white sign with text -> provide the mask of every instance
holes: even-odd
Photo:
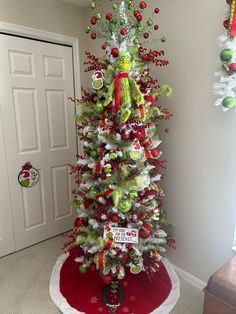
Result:
[[[138,243],[138,240],[139,230],[134,228],[127,228],[113,227],[109,227],[104,229],[104,238],[110,233],[112,233],[114,241],[117,243],[134,243],[132,244]]]

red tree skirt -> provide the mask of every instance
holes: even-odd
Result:
[[[88,272],[82,275],[78,269],[78,264],[71,258],[64,254],[57,260],[52,273],[50,285],[50,294],[53,302],[63,314],[100,314],[98,313],[107,314],[108,310],[101,297],[104,286],[97,272]],[[124,299],[116,313],[119,314],[168,314],[174,307],[179,297],[179,280],[175,272],[165,257],[161,262],[159,271],[154,276],[151,281],[143,271],[137,275],[132,275],[128,270],[125,279],[119,282],[124,292]]]

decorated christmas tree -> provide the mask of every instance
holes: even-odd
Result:
[[[101,274],[103,282],[107,284],[124,279],[127,270],[136,275],[143,270],[150,276],[158,270],[160,261],[167,245],[172,246],[174,241],[167,236],[165,229],[169,223],[162,204],[163,191],[160,184],[165,168],[165,160],[161,159],[162,153],[159,147],[161,143],[159,133],[162,129],[168,132],[163,123],[172,116],[167,109],[159,105],[158,98],[162,93],[171,94],[171,89],[168,85],[161,86],[151,75],[150,64],[159,67],[168,65],[168,61],[164,59],[165,51],[148,49],[144,47],[160,27],[154,21],[160,10],[155,8],[152,17],[144,18],[144,11],[148,5],[143,1],[137,3],[131,0],[126,0],[120,4],[108,2],[111,7],[109,12],[98,12],[96,1],[90,4],[92,16],[86,31],[92,39],[101,38],[106,41],[101,45],[105,53],[104,57],[98,58],[87,51],[86,71],[92,71],[92,88],[82,89],[83,95],[81,100],[73,99],[78,103],[79,113],[76,117],[78,136],[83,145],[84,155],[78,157],[77,164],[71,167],[71,172],[75,174],[77,187],[74,193],[73,203],[79,213],[72,232],[68,236],[72,239],[64,246],[75,259],[81,273],[97,271]],[[166,38],[155,39],[157,44],[163,44]]]

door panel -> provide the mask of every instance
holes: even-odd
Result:
[[[68,97],[74,95],[72,48],[10,36],[0,35],[0,47],[1,51],[0,68],[0,78],[2,83],[0,87],[0,97],[9,179],[16,250],[20,249],[66,231],[72,227],[74,216],[69,204],[71,196],[72,183],[68,172],[67,163],[75,163],[76,149],[75,126],[73,117],[75,112],[74,105],[67,102]],[[40,176],[39,182],[33,188],[24,188],[19,185],[17,178],[21,168],[29,160],[34,167],[39,170]]]

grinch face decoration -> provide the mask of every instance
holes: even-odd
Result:
[[[22,187],[29,188],[35,186],[39,179],[39,171],[32,167],[32,166],[29,162],[22,166],[22,170],[19,174],[18,179],[18,181]]]
[[[122,73],[127,73],[131,71],[132,66],[130,58],[128,54],[124,52],[125,53],[121,53],[121,55],[117,63],[117,70],[121,71],[119,72]]]

